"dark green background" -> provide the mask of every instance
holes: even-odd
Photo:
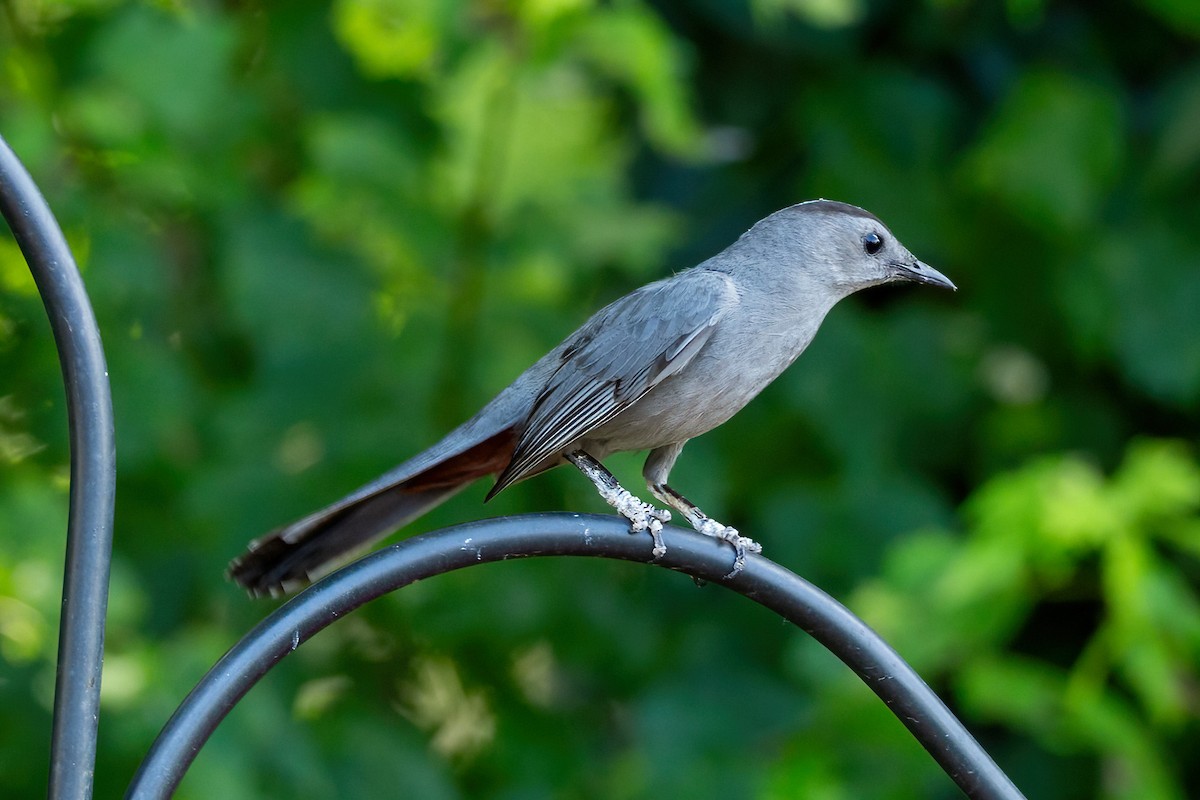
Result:
[[[119,503],[96,796],[118,797],[164,720],[209,665],[270,608],[223,581],[224,564],[253,536],[335,498],[440,437],[607,300],[714,253],[769,211],[821,195],[877,212],[909,248],[959,283],[956,295],[908,286],[873,290],[836,308],[804,357],[734,421],[688,446],[672,481],[714,515],[764,543],[768,555],[841,597],[910,659],[1032,798],[1178,798],[1200,795],[1200,470],[1194,448],[1200,428],[1200,6],[1191,0],[1121,2],[809,0],[610,2],[583,0],[341,0],[332,4],[11,0],[0,7],[0,131],[25,161],[58,214],[85,274],[107,346],[117,418]],[[246,698],[198,757],[180,797],[690,798],[954,798],[953,785],[866,687],[807,637],[737,596],[641,565],[547,559],[490,566],[421,583],[366,608],[302,647]],[[0,786],[5,797],[44,793],[68,462],[63,394],[47,323],[18,250],[0,237]],[[413,532],[478,517],[535,510],[605,510],[585,479],[563,470],[522,484],[482,507],[483,482],[413,526]],[[610,464],[630,486],[639,485],[637,455]]]

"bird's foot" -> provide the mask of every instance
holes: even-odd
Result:
[[[649,531],[653,541],[652,555],[657,558],[667,553],[661,534],[663,525],[671,520],[671,512],[656,507],[643,501],[621,486],[613,475],[600,463],[583,450],[577,450],[563,455],[592,481],[601,497],[623,517],[630,522],[630,534]]]
[[[704,517],[694,526],[697,531],[705,535],[730,543],[735,548],[735,559],[731,572],[725,576],[727,580],[737,576],[745,568],[746,553],[762,553],[762,546],[752,539],[740,535],[736,529],[718,522],[710,518]]]
[[[670,521],[671,515],[669,511],[658,508],[642,500],[623,488],[619,488],[615,493],[604,498],[622,516],[630,522],[630,533],[634,534],[644,531],[650,532],[653,542],[652,554],[656,559],[667,553],[661,534],[664,524]]]

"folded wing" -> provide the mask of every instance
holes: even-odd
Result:
[[[659,383],[685,367],[705,345],[721,320],[738,302],[738,294],[729,275],[711,270],[694,270],[642,288],[601,310],[564,345],[560,364],[537,399],[514,449],[512,460],[498,478],[489,498],[513,483],[539,470],[547,459],[561,454],[572,442],[587,435],[636,402]]]

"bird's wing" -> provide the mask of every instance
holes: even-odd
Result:
[[[729,275],[701,268],[643,287],[601,310],[563,345],[560,364],[537,399],[508,466],[501,474],[488,497],[526,476],[563,447],[615,417],[665,379],[685,367],[708,340],[721,318],[738,303],[738,293]]]

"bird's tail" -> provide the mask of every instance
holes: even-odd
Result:
[[[478,478],[502,470],[511,459],[515,437],[511,427],[445,457],[429,457],[441,448],[442,442],[339,501],[298,521],[273,531],[251,543],[247,552],[232,561],[226,574],[254,595],[283,594],[303,586],[326,565],[348,553],[359,550],[380,537],[410,522],[440,504]]]

